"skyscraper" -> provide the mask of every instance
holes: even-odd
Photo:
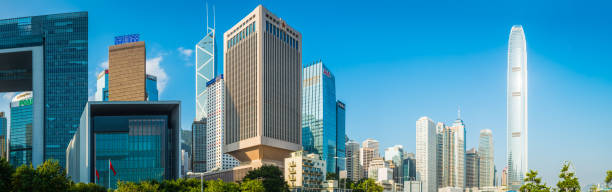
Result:
[[[363,170],[362,177],[368,177],[368,169],[370,165],[370,162],[375,158],[379,157],[379,142],[376,140],[369,138],[362,142],[362,147],[360,150],[360,163]]]
[[[528,114],[527,61],[526,42],[523,28],[519,25],[515,25],[511,29],[508,46],[507,93],[507,152],[508,180],[509,190],[518,190],[523,183],[523,179],[528,169]]]
[[[193,142],[192,151],[192,168],[193,172],[203,173],[207,171],[207,161],[206,163],[207,157],[207,128],[206,129],[207,123],[206,118],[204,118],[199,121],[194,121],[192,124]]]
[[[195,46],[195,54],[196,58],[195,63],[195,78],[196,82],[195,84],[196,120],[200,120],[207,117],[207,103],[208,99],[207,92],[207,83],[212,80],[217,76],[217,60],[216,56],[217,52],[216,43],[216,24],[214,16],[214,6],[213,9],[213,25],[209,27],[208,11],[208,7],[206,7],[206,24],[205,35]]]
[[[145,43],[144,41],[128,42],[115,41],[115,45],[109,47],[109,77],[108,95],[109,101],[145,101],[147,97],[146,96],[146,54]]]
[[[346,164],[347,160],[346,155],[346,143],[347,141],[345,124],[346,118],[346,107],[344,103],[340,101],[337,101],[336,106],[336,158],[336,173],[339,173],[341,171],[346,170]]]
[[[459,116],[453,123],[452,126],[447,126],[442,123],[438,123],[436,128],[438,133],[438,150],[437,154],[438,170],[438,187],[441,188],[447,187],[460,188],[465,188],[465,125]]]
[[[7,143],[7,138],[8,134],[7,129],[8,131],[7,123],[7,119],[5,116],[4,112],[0,112],[0,158],[4,158],[8,159],[6,155],[7,155],[7,150],[8,148]]]
[[[245,165],[236,168],[236,178],[241,178],[246,172],[237,170],[246,170],[266,164],[273,164],[283,167],[284,158],[289,157],[290,153],[301,149],[301,69],[301,34],[267,9],[260,5],[225,33],[224,34],[224,77],[226,84],[226,122],[224,150]]]
[[[33,101],[32,96],[32,92],[24,92],[15,96],[10,103],[11,119],[10,138],[9,161],[15,168],[23,164],[28,164],[32,163],[32,146],[33,118],[32,107]]]
[[[306,152],[319,154],[326,162],[328,173],[336,173],[337,163],[337,125],[336,114],[337,110],[335,81],[335,77],[321,61],[318,61],[304,66],[302,75],[303,79],[302,86],[302,146]]]
[[[13,65],[1,65],[0,74],[7,74],[0,81],[0,92],[17,92],[32,91],[33,100],[32,111],[33,115],[32,130],[32,162],[35,167],[40,164],[46,159],[54,159],[59,161],[60,165],[65,165],[66,148],[75,131],[79,125],[79,119],[88,97],[87,71],[88,67],[88,12],[74,12],[58,14],[16,18],[0,20],[0,63],[10,61]]]
[[[405,155],[404,153],[404,158],[402,168],[403,180],[404,182],[408,181],[412,181],[416,180],[416,161],[415,154],[413,153],[406,153]]]
[[[468,188],[478,188],[479,186],[479,182],[481,178],[480,175],[480,161],[481,159],[478,152],[473,148],[467,151],[466,150],[465,160],[466,170],[465,183],[465,187]]]
[[[495,179],[494,168],[494,149],[492,133],[491,129],[484,129],[480,131],[479,143],[480,167],[480,175],[479,186],[480,188],[487,187],[493,187]]]
[[[436,126],[432,120],[427,117],[420,117],[416,122],[416,179],[422,182],[422,191],[427,192],[437,192],[437,158],[437,139]]]
[[[206,170],[223,170],[230,169],[238,165],[239,163],[236,159],[222,151],[224,136],[224,128],[225,120],[224,116],[225,108],[225,92],[223,76],[222,74],[207,83],[208,106],[207,113],[208,117],[206,118],[207,122],[206,128],[207,132],[206,143],[206,163]]]
[[[104,69],[103,71],[99,73],[97,77],[96,90],[94,97],[95,97],[94,101],[108,101],[108,83],[109,75],[108,77],[109,72],[108,69]]]
[[[363,171],[359,162],[360,152],[360,144],[352,140],[346,143],[346,162],[347,178],[348,178],[354,181],[358,181],[361,177]]]
[[[158,101],[158,95],[157,82],[157,78],[156,76],[147,74],[146,77],[146,93],[147,101]]]
[[[385,149],[384,158],[385,161],[389,161],[394,165],[393,174],[393,180],[397,183],[403,183],[403,165],[404,153],[403,146],[401,145],[396,145]]]

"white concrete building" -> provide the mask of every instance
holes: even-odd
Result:
[[[437,192],[437,178],[436,174],[437,166],[437,162],[436,158],[437,154],[437,142],[436,127],[433,121],[427,117],[420,117],[416,122],[416,179],[422,182],[422,188],[421,188],[423,192]]]
[[[207,83],[207,94],[208,98],[207,105],[207,110],[206,141],[206,170],[210,171],[227,170],[239,165],[239,162],[233,157],[223,152],[222,148],[224,139],[225,111],[225,98],[224,100],[225,93],[223,75],[220,75]]]
[[[480,173],[479,174],[479,188],[490,187],[494,187],[494,177],[495,179],[494,170],[494,149],[492,133],[491,129],[485,129],[480,131],[479,143],[479,147],[478,151],[480,159],[479,164]]]

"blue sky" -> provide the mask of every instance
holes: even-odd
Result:
[[[477,147],[478,134],[481,129],[492,129],[495,143],[495,161],[499,173],[503,169],[506,159],[506,103],[505,99],[506,79],[507,40],[512,24],[522,24],[525,30],[527,42],[529,81],[529,168],[538,170],[549,185],[555,185],[562,160],[572,160],[582,185],[604,181],[605,170],[612,170],[612,155],[609,141],[612,129],[608,121],[612,115],[612,56],[612,13],[608,12],[612,4],[606,1],[489,1],[479,0],[466,2],[452,1],[303,1],[210,1],[209,6],[215,5],[217,33],[221,34],[261,3],[303,34],[303,63],[322,59],[335,75],[338,98],[347,103],[347,131],[350,138],[360,142],[367,138],[381,140],[381,150],[399,143],[409,152],[415,152],[415,121],[421,116],[428,116],[434,120],[449,123],[455,119],[460,105],[467,132],[467,148]],[[194,55],[190,51],[204,34],[205,24],[204,2],[197,0],[159,1],[122,1],[118,0],[96,1],[5,0],[0,7],[0,19],[45,14],[79,11],[89,11],[89,89],[92,96],[95,88],[95,77],[108,57],[108,46],[113,45],[113,36],[139,33],[146,44],[150,72],[162,76],[165,83],[159,99],[182,101],[183,128],[189,128],[194,116]],[[7,94],[2,95],[0,103],[6,105]],[[0,106],[0,110],[6,110],[6,106]]]

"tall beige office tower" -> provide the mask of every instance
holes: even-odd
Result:
[[[373,159],[378,157],[380,156],[379,151],[379,141],[372,139],[369,138],[362,142],[362,148],[360,148],[360,164],[363,170],[362,175],[364,178],[368,177],[368,171],[370,164],[370,163]]]
[[[284,158],[290,157],[290,153],[301,149],[301,38],[301,34],[265,8],[260,5],[249,14],[223,34],[224,42],[224,76],[226,83],[226,108],[225,141],[224,152],[228,153],[240,161],[240,166],[234,168],[236,179],[247,173],[240,170],[247,170],[269,164],[284,167]]]
[[[146,53],[144,41],[140,41],[136,42],[132,42],[114,45],[109,47],[109,78],[108,97],[109,101],[145,101],[147,97],[146,94]]]

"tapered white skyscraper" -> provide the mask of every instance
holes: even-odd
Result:
[[[422,183],[422,192],[436,192],[437,190],[437,139],[436,126],[434,122],[427,117],[420,117],[416,122],[416,179]]]
[[[528,169],[528,111],[527,64],[527,58],[525,34],[521,25],[516,25],[512,27],[509,39],[508,50],[507,95],[507,142],[508,180],[509,190],[513,190],[517,191],[523,183],[523,179]]]

